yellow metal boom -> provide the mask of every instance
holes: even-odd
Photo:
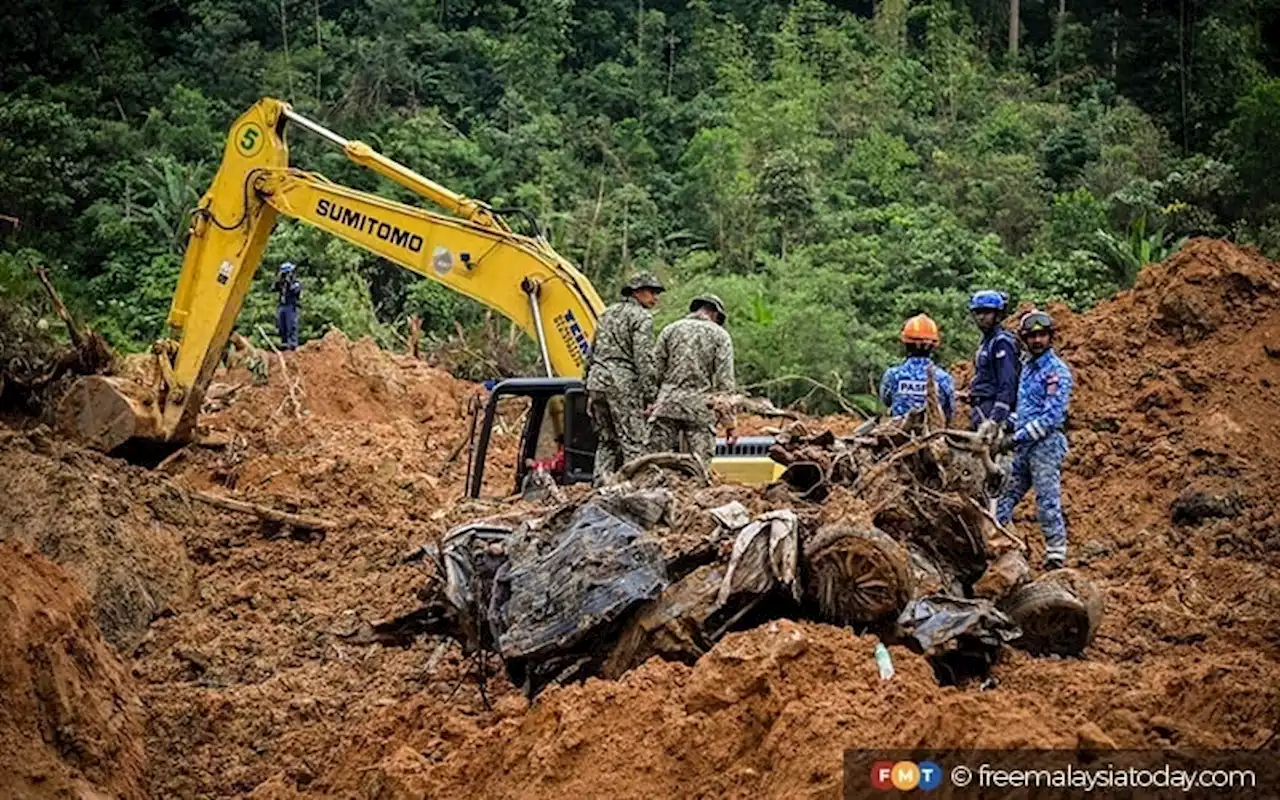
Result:
[[[195,212],[180,277],[168,317],[173,338],[156,343],[162,383],[145,391],[112,378],[88,378],[64,400],[64,418],[84,440],[109,451],[131,439],[179,442],[190,437],[206,387],[213,376],[278,215],[299,219],[459,292],[505,315],[538,342],[549,376],[580,377],[603,305],[593,285],[540,235],[517,235],[489,205],[457,194],[378,153],[362,142],[347,140],[293,112],[286,103],[266,97],[234,122],[219,170]],[[350,159],[411,190],[449,213],[443,214],[347,188],[316,174],[289,167],[284,130],[290,121],[341,146]]]

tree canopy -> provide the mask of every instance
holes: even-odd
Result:
[[[896,333],[903,319],[924,310],[941,322],[946,358],[968,355],[976,339],[964,302],[974,288],[1003,288],[1017,301],[1061,300],[1081,308],[1129,284],[1143,263],[1163,257],[1191,234],[1225,236],[1280,252],[1280,0],[879,0],[627,0],[316,0],[149,2],[126,0],[13,0],[0,11],[0,212],[23,220],[0,254],[0,290],[27,292],[26,266],[47,265],[74,308],[120,348],[141,348],[160,335],[182,257],[189,212],[214,173],[231,120],[261,96],[282,97],[306,114],[465,194],[533,212],[558,249],[610,297],[632,269],[654,269],[668,282],[663,319],[678,315],[693,294],[713,290],[728,302],[743,383],[801,373],[862,395],[897,352]],[[411,313],[436,337],[479,326],[484,311],[468,300],[300,224],[281,222],[267,249],[266,264],[295,260],[307,285],[302,334],[311,338],[331,325],[389,342]],[[294,136],[293,161],[347,185],[411,199],[317,140]],[[271,318],[270,269],[262,270],[239,324],[248,334]],[[791,400],[809,388],[784,382],[768,387],[775,399]]]

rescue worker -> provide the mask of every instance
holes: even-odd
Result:
[[[664,328],[658,337],[655,362],[660,381],[657,399],[649,418],[653,424],[651,450],[657,452],[691,452],[709,467],[714,454],[716,424],[724,424],[730,445],[736,440],[733,417],[727,411],[718,413],[713,402],[714,396],[732,394],[735,386],[733,342],[724,325],[727,315],[723,301],[714,294],[695,297],[689,307],[690,314]]]
[[[657,398],[657,383],[653,360],[653,325],[651,312],[665,288],[657,278],[646,272],[631,277],[621,290],[622,300],[607,307],[599,320],[584,378],[588,394],[588,412],[593,421],[598,441],[594,471],[595,482],[599,484],[626,462],[645,453],[648,445],[649,432],[644,410]]]
[[[1015,454],[1010,482],[998,505],[997,519],[1002,525],[1010,522],[1017,505],[1031,487],[1035,489],[1038,520],[1046,542],[1045,570],[1065,567],[1067,552],[1067,530],[1061,502],[1061,466],[1069,448],[1064,430],[1073,381],[1072,372],[1052,348],[1054,332],[1052,319],[1045,312],[1034,310],[1021,317],[1018,332],[1027,349],[1020,378],[1013,436],[1002,442],[1001,449],[1012,448]]]
[[[982,289],[971,297],[969,309],[982,334],[982,340],[974,359],[974,376],[969,389],[972,427],[976,430],[983,421],[990,420],[1003,425],[1014,410],[1017,400],[1020,351],[1015,337],[1000,324],[1006,315],[1008,299],[1002,292]]]
[[[295,276],[295,264],[286,261],[279,267],[279,275],[272,288],[277,296],[277,328],[282,350],[295,350],[298,346],[298,312],[302,286]]]
[[[893,417],[903,416],[915,408],[922,408],[926,405],[928,376],[933,373],[938,399],[945,419],[949,425],[955,409],[955,391],[953,378],[947,371],[934,363],[933,356],[940,342],[938,326],[929,316],[921,314],[907,320],[899,337],[905,347],[907,356],[905,361],[886,370],[880,383],[879,396]]]

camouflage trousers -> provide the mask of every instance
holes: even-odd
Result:
[[[1068,450],[1066,436],[1059,431],[1033,444],[1020,446],[1016,449],[1010,480],[998,505],[997,519],[1002,525],[1010,522],[1016,506],[1030,489],[1034,488],[1036,495],[1037,517],[1045,539],[1047,557],[1065,559],[1067,552],[1067,532],[1061,493],[1061,467]]]
[[[649,425],[639,404],[631,395],[619,392],[591,391],[587,397],[597,438],[597,446],[594,465],[594,481],[597,485],[605,481],[625,463],[647,452],[649,437]]]
[[[654,452],[682,452],[691,453],[696,456],[709,468],[715,449],[715,430],[706,422],[697,422],[660,417],[655,419],[651,433],[649,451]]]

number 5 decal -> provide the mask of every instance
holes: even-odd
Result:
[[[246,157],[251,157],[255,155],[263,148],[263,130],[255,123],[246,123],[236,133],[236,147],[240,154]]]

